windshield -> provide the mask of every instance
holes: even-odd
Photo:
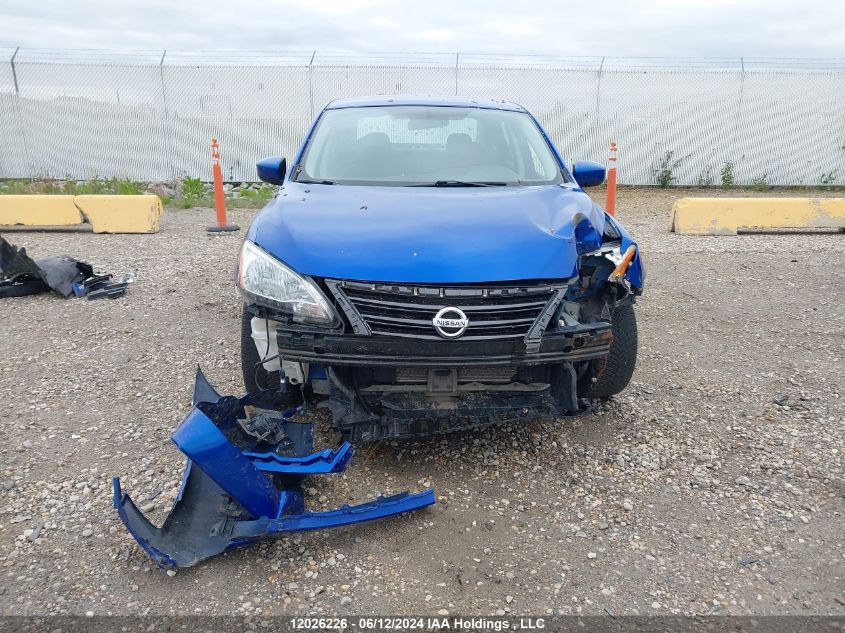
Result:
[[[300,182],[323,182],[327,184],[406,186],[454,186],[537,185],[564,182],[565,178],[545,138],[531,117],[522,112],[472,108],[428,106],[380,106],[336,109],[324,111],[293,178]]]

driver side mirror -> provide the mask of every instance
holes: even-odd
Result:
[[[573,166],[572,175],[579,186],[584,187],[596,186],[602,184],[605,178],[605,167],[599,163],[592,161],[574,161]]]
[[[262,181],[272,185],[283,185],[286,172],[286,159],[283,157],[274,156],[261,159],[256,165],[258,178]]]

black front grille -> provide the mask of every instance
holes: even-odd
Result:
[[[559,287],[550,285],[509,287],[495,286],[484,287],[468,286],[451,286],[443,287],[415,285],[373,284],[344,281],[326,281],[355,328],[357,316],[361,319],[372,335],[394,337],[442,340],[433,326],[433,318],[442,307],[457,307],[468,316],[469,324],[460,340],[483,340],[524,338]]]

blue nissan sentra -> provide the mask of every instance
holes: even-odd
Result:
[[[519,420],[580,415],[626,387],[634,370],[637,352],[637,329],[633,305],[643,289],[644,271],[637,245],[623,227],[591,200],[582,188],[603,183],[605,170],[600,164],[578,160],[568,169],[544,130],[530,113],[516,104],[449,97],[373,97],[333,101],[320,112],[291,165],[279,156],[258,162],[258,178],[279,187],[277,194],[253,221],[239,255],[237,285],[244,299],[241,351],[245,387],[251,393],[273,389],[281,406],[304,399],[330,408],[336,429],[353,442],[443,433]]]

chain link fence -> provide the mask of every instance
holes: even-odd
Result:
[[[736,184],[806,185],[845,184],[845,59],[829,60],[620,58],[612,57],[555,57],[454,54],[384,54],[204,52],[116,52],[0,48],[0,178],[67,178],[116,177],[147,181],[210,176],[209,146],[212,135],[220,139],[225,178],[235,181],[255,180],[254,162],[265,155],[293,155],[315,114],[330,100],[342,97],[383,94],[453,94],[518,102],[535,114],[554,139],[566,160],[589,159],[605,162],[609,141],[619,142],[619,182],[626,184],[656,184],[660,173],[675,185],[719,185],[726,168]]]

